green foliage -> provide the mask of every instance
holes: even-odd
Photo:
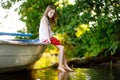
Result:
[[[100,53],[102,52],[103,53],[106,55],[109,54],[115,54],[116,51],[120,46],[118,45],[120,41],[120,35],[119,37],[120,32],[120,28],[118,23],[119,21],[119,15],[120,11],[119,10],[120,6],[118,1],[112,0],[107,1],[105,0],[76,0],[76,4],[74,5],[67,5],[62,8],[58,9],[59,15],[60,16],[58,22],[59,27],[56,30],[59,32],[68,34],[67,35],[67,37],[64,37],[65,40],[64,44],[69,46],[67,49],[67,54],[71,55],[73,57],[80,57],[85,56],[87,57],[92,56],[96,56]],[[89,24],[90,28],[90,31],[88,31],[80,37],[76,37],[75,34],[75,28],[79,26],[81,24]],[[92,22],[95,24],[90,25],[90,22]],[[71,44],[71,48],[70,46]]]
[[[11,7],[13,7],[11,6],[17,2],[22,1],[20,0],[1,0],[1,3],[0,3],[3,8],[5,9],[9,9]]]
[[[26,25],[27,31],[23,30],[19,31],[24,33],[25,32],[34,34],[34,36],[30,38],[32,38],[34,39],[38,37],[38,33],[39,23],[45,9],[49,4],[56,4],[58,15],[58,22],[56,27],[54,27],[54,30],[56,34],[61,33],[61,34],[65,34],[63,37],[63,43],[65,47],[66,51],[66,54],[68,54],[70,58],[71,57],[80,57],[84,56],[88,57],[92,56],[96,56],[100,53],[102,53],[106,55],[109,54],[115,54],[116,50],[120,48],[119,43],[120,45],[120,35],[119,37],[120,31],[119,23],[120,21],[120,4],[119,0],[75,0],[75,4],[74,5],[70,4],[67,4],[67,3],[63,1],[63,3],[55,3],[60,0],[56,0],[58,1],[52,0],[28,0],[24,2],[23,3],[19,8],[19,13],[21,16],[20,20],[21,20],[26,23]],[[91,30],[85,32],[84,34],[78,37],[77,35],[76,37],[76,28],[78,28],[78,27],[83,24],[89,25],[89,29]],[[4,8],[9,8],[11,5],[8,0],[9,5],[5,7],[5,4],[2,4]],[[20,0],[10,0],[14,3]],[[60,6],[58,5],[62,5],[62,7]]]
[[[114,32],[115,28],[113,31],[113,27],[115,27],[111,25],[109,19],[105,19],[105,17],[101,18],[98,18],[98,22],[99,22],[101,23],[93,28],[91,28],[90,32],[88,32],[82,36],[82,44],[87,46],[83,48],[87,50],[87,55],[89,54],[91,56],[95,56],[99,54],[101,52],[105,50],[106,50],[106,54],[108,51],[113,51],[111,52],[115,53],[115,49],[116,51],[118,44],[117,46],[117,41],[115,41],[116,36]]]

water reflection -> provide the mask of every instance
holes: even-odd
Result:
[[[70,72],[58,72],[58,80],[68,80],[70,77]]]
[[[33,80],[30,72],[26,70],[22,70],[24,71],[11,72],[5,73],[0,73],[0,80]]]
[[[52,69],[49,68],[45,69],[41,69],[32,71],[32,76],[34,80],[69,80],[70,78],[70,74],[73,72],[61,72],[55,69]]]
[[[59,71],[55,69],[52,69],[48,68],[50,69],[39,70],[33,71],[32,76],[33,74],[34,80],[40,79],[41,80],[120,80],[119,73],[120,75],[120,69],[116,68],[104,67],[100,68],[102,67],[98,67],[96,68],[74,68],[74,72],[59,72]]]
[[[33,70],[32,69],[31,74],[34,80],[59,80],[56,78],[58,78],[57,74],[57,70],[55,69],[45,68],[47,69],[41,69]]]
[[[43,69],[39,69],[30,71],[21,71],[17,72],[5,73],[1,73],[0,76],[0,80],[120,80],[120,76],[119,78],[120,72],[120,68],[119,66],[115,67],[116,66],[112,67],[108,67],[104,66],[103,67],[91,68],[74,68],[74,72],[60,72],[56,69],[47,68]]]

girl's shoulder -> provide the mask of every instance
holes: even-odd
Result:
[[[41,23],[46,24],[50,25],[49,24],[49,22],[47,17],[45,16],[43,16],[41,20]]]
[[[48,23],[48,18],[45,16],[43,16],[41,20],[42,21],[47,21]]]
[[[41,24],[45,24],[49,25],[49,22],[47,17],[45,16],[43,16],[41,20]]]

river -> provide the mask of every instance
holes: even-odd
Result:
[[[112,67],[107,65],[101,65],[103,66],[88,68],[73,68],[74,70],[74,72],[66,72],[64,73],[59,71],[55,69],[48,68],[40,69],[28,70],[30,71],[25,70],[16,72],[2,73],[0,75],[0,80],[120,80],[120,76],[119,78],[120,72],[120,66],[116,65]]]

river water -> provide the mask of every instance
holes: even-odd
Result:
[[[3,73],[0,74],[0,80],[120,80],[120,66],[114,65],[116,66],[110,67],[112,66],[103,65],[99,67],[85,68],[73,68],[74,70],[74,72],[66,72],[64,73],[59,71],[55,69],[47,68],[43,69],[31,70],[27,71],[27,70],[15,72]]]

